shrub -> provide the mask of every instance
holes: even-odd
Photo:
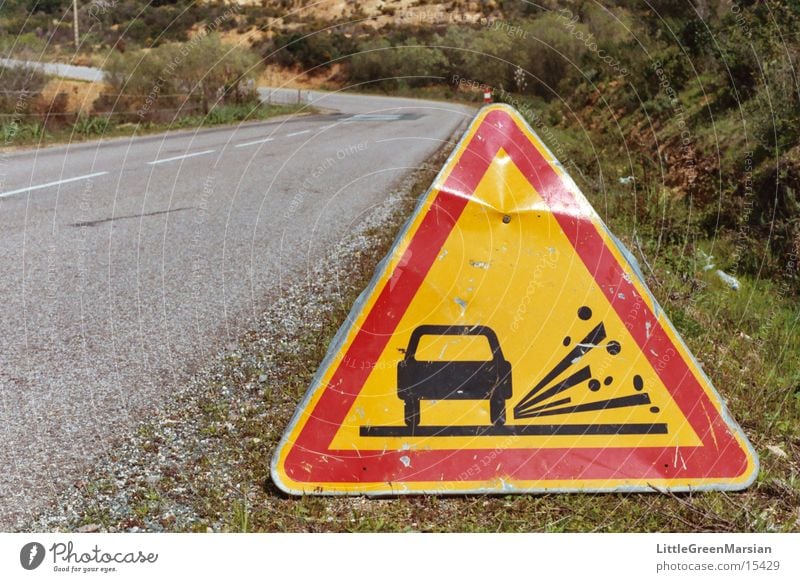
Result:
[[[384,39],[380,39],[366,43],[360,47],[358,52],[354,54],[350,60],[350,81],[356,84],[369,83],[376,83],[385,88],[395,88],[398,84],[396,78],[396,73],[398,65],[397,53],[388,41]]]
[[[517,50],[518,46],[509,34],[495,29],[482,29],[478,31],[460,28],[450,27],[443,36],[437,40],[448,60],[445,75],[450,82],[455,78],[463,78],[493,87],[511,88],[514,66],[518,64],[525,68],[524,55]]]
[[[296,31],[286,34],[278,35],[270,41],[266,43],[261,51],[262,58],[268,58],[275,63],[285,67],[299,66],[306,70],[328,66],[336,59],[353,51],[355,46],[354,42],[343,34],[324,30],[318,32]]]
[[[68,0],[28,0],[27,5],[28,10],[32,13],[37,12],[41,12],[52,15],[57,14],[61,14],[67,6]]]
[[[214,103],[242,103],[256,100],[255,81],[260,65],[258,57],[248,49],[222,43],[215,34],[198,37],[187,43],[163,45],[149,51],[113,55],[108,61],[105,70],[107,80],[116,94],[101,96],[94,104],[95,110],[107,111],[121,108],[129,113],[136,113],[140,119],[151,119],[168,109],[170,115],[189,113],[198,108],[207,114]]]
[[[7,30],[13,28],[4,26],[0,35],[0,55],[22,59],[37,59],[46,49],[47,43],[33,33],[28,32],[17,35],[9,34],[4,34]]]
[[[549,13],[533,21],[526,26],[526,40],[524,52],[521,48],[519,57],[524,64],[523,66],[531,75],[529,86],[531,92],[549,100],[558,94],[560,85],[576,85],[583,80],[583,75],[579,68],[587,47],[584,39],[589,37],[590,33],[585,25],[578,23],[568,30],[564,18]]]
[[[397,65],[393,74],[400,78],[400,84],[412,87],[421,87],[442,81],[447,71],[448,61],[440,49],[435,47],[425,46],[414,38],[410,38],[405,43],[395,47],[396,54],[394,55]]]
[[[0,86],[2,90],[0,94],[0,113],[8,115],[24,115],[30,111],[33,100],[37,98],[47,81],[47,77],[42,73],[38,71],[21,67],[6,67],[0,66]]]

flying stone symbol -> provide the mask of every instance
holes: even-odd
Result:
[[[578,366],[585,355],[594,349],[604,347],[610,356],[617,356],[622,350],[621,344],[615,340],[605,341],[607,336],[604,324],[601,322],[596,325],[514,406],[514,419],[526,419],[591,411],[632,407],[652,404],[648,392],[643,392],[644,384],[642,377],[638,374],[633,377],[633,394],[579,404],[572,404],[570,392],[588,381],[587,388],[593,392],[598,392],[603,385],[608,386],[613,383],[613,378],[609,376],[605,377],[602,383],[598,379],[593,377],[590,365],[585,365],[579,368],[562,381],[554,383],[556,378],[574,366]],[[593,314],[591,308],[582,305],[577,312],[578,318],[584,321],[589,321]],[[568,336],[563,339],[562,345],[568,348],[572,343],[572,339]],[[660,408],[653,406],[650,411],[657,414]]]
[[[667,434],[667,425],[663,423],[597,423],[587,424],[560,422],[552,424],[506,423],[506,401],[512,397],[512,364],[505,359],[496,333],[487,326],[420,325],[413,333],[403,360],[398,365],[398,396],[404,403],[404,425],[382,426],[361,426],[360,436],[451,436],[635,434]],[[621,353],[622,347],[618,340],[608,340],[604,323],[599,321],[513,408],[513,419],[520,420],[651,405],[650,395],[644,391],[644,380],[638,373],[633,378],[633,392],[622,396],[572,404],[577,390],[600,391],[603,385],[610,386],[615,380],[607,375],[602,382],[592,375],[591,365],[581,365],[583,357],[596,348],[604,348],[612,358]],[[489,345],[493,357],[487,361],[432,361],[418,360],[416,354],[420,339],[427,335],[460,335],[483,336]],[[490,425],[427,425],[421,422],[420,405],[421,400],[490,400]],[[576,312],[580,320],[589,322],[593,315],[591,308],[582,305]],[[568,335],[561,343],[569,349],[573,340]],[[556,379],[572,368],[577,368],[560,382]],[[652,405],[650,411],[657,414],[661,409]]]

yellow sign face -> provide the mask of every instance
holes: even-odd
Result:
[[[273,480],[288,493],[527,492],[559,490],[636,490],[746,487],[756,475],[757,459],[746,439],[727,414],[720,399],[649,292],[632,260],[534,133],[512,108],[497,105],[483,108],[434,183],[338,335],[276,453],[273,464]]]

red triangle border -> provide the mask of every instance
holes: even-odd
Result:
[[[280,443],[290,448],[284,462],[285,473],[296,482],[314,484],[388,482],[393,484],[430,482],[431,492],[467,492],[458,486],[461,481],[523,480],[528,481],[652,481],[704,479],[716,481],[741,477],[748,469],[748,455],[733,434],[739,427],[720,413],[638,291],[624,275],[625,271],[592,221],[581,217],[586,209],[569,182],[559,175],[531,142],[505,107],[492,106],[468,141],[456,147],[464,151],[420,223],[401,260],[407,267],[391,273],[327,387],[313,386],[312,390],[323,391],[296,441]],[[374,451],[332,450],[328,448],[380,355],[474,191],[501,147],[548,205],[590,273],[605,273],[606,285],[599,285],[702,442],[702,447],[689,447],[508,449],[497,451],[488,467],[475,462],[487,454],[485,449]],[[652,327],[647,330],[644,321],[651,321]],[[355,320],[352,313],[345,326]],[[674,462],[679,454],[684,462]]]

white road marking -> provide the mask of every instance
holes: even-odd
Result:
[[[233,147],[239,148],[258,144],[269,142],[274,140],[276,138],[266,138],[264,139],[263,139],[237,144]]]
[[[309,129],[305,130],[292,133],[286,134],[286,137],[292,137],[298,135],[309,133],[310,133],[311,130]]]
[[[148,165],[153,165],[175,161],[198,156],[207,155],[216,151],[212,149],[213,150],[208,150],[186,154],[158,160],[148,162]]]
[[[92,178],[108,174],[107,170],[90,174],[75,177],[51,182],[10,191],[0,193],[0,198],[6,197],[12,195],[59,185]]]

